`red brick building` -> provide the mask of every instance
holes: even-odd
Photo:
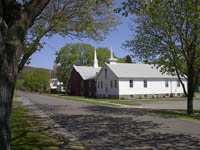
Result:
[[[74,66],[72,70],[68,81],[67,92],[69,95],[84,96],[91,97],[95,97],[96,95],[96,85],[95,78],[97,73],[99,72],[100,68],[89,67],[85,66]]]
[[[95,97],[96,95],[96,82],[95,80],[96,76],[100,70],[101,68],[98,67],[98,61],[96,55],[96,51],[95,49],[94,62],[94,66],[75,66],[72,68],[68,82],[67,88],[67,92],[69,95],[84,96],[91,97]]]

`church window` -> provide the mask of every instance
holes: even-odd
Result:
[[[147,80],[144,80],[144,88],[147,88]]]
[[[133,80],[129,80],[129,87],[132,88],[133,88]]]
[[[115,80],[115,88],[117,88],[117,80]]]
[[[111,89],[113,86],[112,79],[110,83]]]
[[[165,81],[165,87],[169,87],[169,85],[168,81],[169,80]]]
[[[177,81],[177,87],[180,87],[180,81]]]

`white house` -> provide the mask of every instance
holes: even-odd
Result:
[[[181,85],[176,76],[172,76],[167,74],[163,74],[157,69],[152,65],[146,64],[137,64],[121,63],[117,63],[117,59],[113,58],[112,49],[111,52],[111,56],[104,65],[101,69],[99,73],[96,78],[96,96],[99,97],[122,98],[129,99],[142,98],[167,97],[171,95],[176,96],[180,96],[184,94],[183,89]],[[187,90],[187,81],[183,79],[183,82]]]
[[[51,93],[64,92],[65,92],[63,82],[58,81],[58,79],[57,78],[54,78],[50,79],[50,89]]]

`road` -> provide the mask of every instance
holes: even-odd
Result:
[[[200,149],[200,121],[178,119],[176,118],[170,118],[150,113],[147,109],[125,108],[104,107],[60,99],[37,94],[23,93],[19,93],[24,97],[28,99],[40,109],[48,115],[61,126],[78,138],[80,142],[84,144],[89,150],[145,150],[156,149],[163,150],[167,149],[184,150],[193,149],[197,150]]]

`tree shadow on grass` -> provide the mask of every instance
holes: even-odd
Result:
[[[68,140],[64,139],[61,135],[58,135],[53,137],[49,132],[56,131],[58,127],[54,124],[46,125],[45,126],[43,121],[48,118],[41,117],[37,115],[36,115],[30,110],[22,108],[15,108],[12,110],[11,125],[12,136],[11,139],[11,150],[58,150],[56,149],[63,150],[71,150],[71,148],[65,146],[70,143],[69,138]]]

